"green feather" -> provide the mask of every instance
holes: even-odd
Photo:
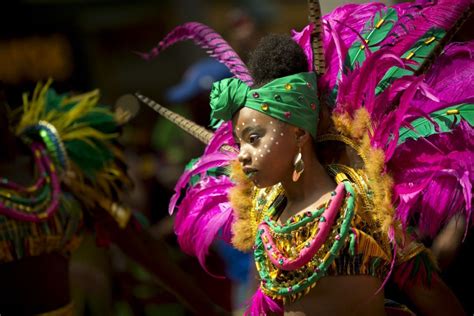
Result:
[[[371,52],[377,51],[380,47],[376,45],[384,40],[392,29],[394,25],[398,20],[398,16],[396,10],[392,8],[387,9],[389,10],[377,12],[372,21],[368,21],[361,36],[365,41]],[[348,51],[348,57],[346,60],[346,66],[352,70],[356,63],[361,64],[363,63],[366,57],[364,51],[367,47],[360,41],[355,41]]]
[[[103,168],[107,163],[113,160],[114,156],[110,150],[102,144],[94,140],[72,140],[64,142],[64,143],[70,159],[75,162],[88,178],[95,179],[95,173]]]
[[[225,122],[222,120],[214,118],[211,118],[209,125],[209,126],[212,130],[216,130]]]
[[[463,103],[459,105],[453,106],[439,110],[430,114],[431,119],[439,125],[438,132],[432,122],[429,121],[425,118],[418,118],[411,123],[413,130],[405,127],[401,127],[398,144],[402,144],[408,139],[417,139],[421,137],[427,137],[431,135],[451,131],[461,120],[465,120],[472,126],[474,126],[474,104]]]
[[[188,171],[193,169],[196,164],[199,160],[198,158],[194,158],[188,162],[185,166],[185,171]],[[193,187],[200,179],[200,175],[195,175],[191,177],[189,182]]]
[[[47,113],[53,110],[59,110],[64,99],[65,99],[65,95],[61,95],[57,94],[55,90],[51,88],[49,88],[46,93],[45,98],[45,113]]]
[[[88,113],[79,119],[78,118],[77,123],[85,123],[90,126],[101,132],[106,134],[113,133],[117,132],[117,124],[114,117],[110,111],[103,107],[99,107]]]
[[[223,175],[230,176],[230,172],[227,167],[215,167],[207,170],[206,173],[207,176],[215,177],[216,178]],[[199,158],[194,158],[185,166],[185,170],[188,171],[192,169],[196,164],[199,160]],[[201,176],[202,175],[198,174],[191,177],[189,183],[192,186],[196,185],[201,179]]]
[[[94,178],[94,174],[101,169],[114,158],[112,152],[101,141],[90,138],[84,139],[74,139],[63,142],[69,157],[84,173],[89,178]],[[105,134],[112,134],[117,132],[117,124],[112,113],[106,106],[97,105],[86,113],[79,117],[74,123],[75,126],[88,126],[97,130]],[[57,94],[55,90],[50,88],[46,94],[45,113],[55,110],[61,113],[66,113],[72,110],[79,102],[67,102],[68,94]]]
[[[376,94],[378,94],[385,90],[393,81],[406,75],[411,75],[422,65],[425,60],[437,46],[439,42],[446,34],[445,30],[437,28],[431,28],[406,52],[400,57],[418,62],[416,65],[408,65],[409,69],[405,69],[398,67],[394,67],[390,68],[381,80],[376,89]]]
[[[431,28],[414,44],[410,50],[405,53],[402,57],[407,59],[411,55],[411,59],[415,61],[420,64],[429,56],[432,51],[438,44],[441,39],[445,36],[446,32],[445,30],[438,28]],[[409,66],[414,70],[419,68],[419,66],[414,65]]]
[[[87,113],[77,119],[75,123],[85,123],[85,125],[90,126],[96,129],[101,132],[106,133],[115,133],[117,130],[117,124],[112,113],[109,108],[103,105],[97,105]],[[68,112],[76,106],[79,102],[74,102],[64,103],[68,96],[65,94],[60,95],[55,92],[51,87],[47,92],[46,97],[46,103],[45,112],[47,113],[52,110],[60,111],[64,113]]]
[[[224,167],[214,167],[216,168],[211,168],[207,170],[206,174],[209,176],[216,177],[216,178],[223,175],[228,176],[230,176],[230,171],[228,168]]]

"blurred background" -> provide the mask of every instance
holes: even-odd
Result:
[[[227,70],[206,58],[206,53],[190,42],[178,43],[151,61],[143,61],[136,52],[148,52],[174,27],[187,21],[198,21],[211,26],[227,40],[245,61],[249,52],[263,34],[270,32],[288,32],[291,28],[300,29],[307,24],[307,4],[305,0],[261,0],[257,1],[203,0],[134,0],[30,0],[3,2],[0,11],[0,80],[9,92],[9,105],[19,105],[23,91],[32,91],[37,81],[54,78],[53,87],[60,92],[101,89],[102,103],[112,105],[127,101],[120,96],[138,91],[202,125],[209,125],[208,93],[212,82],[229,76]],[[228,252],[225,246],[217,245],[210,264],[215,274],[228,275],[228,279],[216,279],[206,275],[195,260],[181,253],[176,246],[172,229],[172,218],[168,216],[167,205],[175,183],[187,162],[201,153],[204,146],[171,125],[145,106],[141,106],[136,116],[123,129],[122,142],[125,147],[131,176],[135,181],[135,188],[126,199],[128,203],[147,217],[155,236],[165,238],[174,249],[174,259],[195,276],[196,282],[205,282],[212,297],[226,308],[240,306],[248,297],[252,281],[248,277],[251,264],[248,257]],[[156,285],[148,274],[113,247],[106,249],[97,247],[92,232],[72,259],[71,272],[77,315],[186,315],[186,311],[174,298]],[[322,11],[327,12],[347,1],[322,0]]]

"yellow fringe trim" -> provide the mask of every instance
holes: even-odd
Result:
[[[376,240],[371,236],[360,230],[356,229],[358,237],[357,254],[363,254],[363,259],[362,263],[360,267],[361,274],[365,274],[369,271],[365,271],[369,268],[369,260],[374,257],[382,258],[388,265],[391,260],[391,254],[386,252]]]
[[[252,214],[252,210],[254,191],[254,186],[244,173],[240,164],[237,160],[231,163],[231,178],[237,185],[229,191],[229,200],[235,213],[236,219],[232,226],[233,235],[232,240],[234,247],[242,251],[250,251],[255,241],[256,232],[258,223],[257,223],[255,218],[251,218],[256,214]]]
[[[336,130],[342,135],[351,139],[358,147],[361,157],[366,157],[366,163],[364,167],[364,171],[370,188],[373,193],[373,203],[374,207],[373,211],[375,219],[379,227],[379,233],[387,235],[391,226],[395,229],[395,235],[397,242],[403,239],[400,224],[394,221],[394,208],[392,204],[392,196],[393,180],[391,176],[384,171],[385,157],[383,150],[379,149],[374,149],[370,144],[369,134],[371,131],[370,116],[368,112],[365,108],[360,108],[354,114],[352,119],[348,113],[338,114],[334,114],[332,118]]]

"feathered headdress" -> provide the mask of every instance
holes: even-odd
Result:
[[[131,183],[126,173],[120,149],[115,141],[118,135],[118,124],[114,115],[108,108],[99,104],[99,90],[77,95],[58,94],[50,88],[51,80],[44,84],[38,84],[32,95],[23,94],[23,106],[15,113],[18,121],[15,130],[17,136],[43,142],[55,166],[65,183],[84,205],[92,208],[97,204],[110,212],[120,225],[124,228],[131,215],[131,211],[112,202]]]
[[[363,163],[362,172],[372,199],[369,201],[379,232],[389,237],[395,246],[403,239],[402,228],[410,225],[418,228],[423,233],[433,235],[455,214],[462,213],[472,224],[472,194],[474,149],[472,139],[474,121],[473,48],[473,43],[445,45],[471,10],[471,0],[442,0],[434,2],[419,1],[414,4],[404,3],[389,7],[379,3],[342,5],[320,20],[318,1],[309,1],[310,25],[300,32],[293,32],[293,38],[304,50],[310,63],[308,67],[318,74],[319,99],[331,110],[333,134],[321,135],[319,141],[338,140],[357,151]],[[234,220],[234,229],[240,229],[240,248],[247,248],[253,241],[252,230],[235,219],[246,218],[238,209],[238,205],[249,208],[248,201],[236,201],[236,218],[232,219],[226,199],[218,200],[224,195],[214,196],[213,192],[228,193],[233,183],[218,177],[217,191],[212,189],[213,183],[205,169],[212,166],[204,156],[180,180],[176,189],[177,195],[184,188],[192,199],[178,206],[180,213],[189,217],[189,222],[181,216],[175,229],[183,238],[184,249],[198,256],[201,262],[211,239],[204,237],[189,238],[193,234],[206,232],[205,225],[210,225],[210,238],[218,235],[214,222],[225,228]],[[254,297],[251,313],[261,314],[263,310],[283,311],[261,292]],[[233,73],[237,76],[246,76],[242,81],[251,82],[243,63],[238,63],[243,67]],[[218,137],[221,132],[230,137],[230,125],[226,125],[213,136]],[[190,36],[188,29],[181,38],[191,38],[202,44],[201,37]],[[202,182],[196,186],[188,181],[197,174]],[[215,165],[219,167],[228,163],[232,157],[225,162],[216,156]],[[159,47],[167,47],[166,42],[177,35],[169,35]],[[250,196],[252,189],[246,186],[243,192]],[[171,203],[172,209],[179,198],[175,197]],[[181,26],[170,34],[179,34]],[[214,214],[214,221],[205,214]],[[205,226],[199,227],[202,218]]]

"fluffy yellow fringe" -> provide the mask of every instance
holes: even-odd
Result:
[[[231,165],[231,178],[237,185],[229,191],[229,199],[234,211],[236,218],[232,226],[233,235],[232,240],[234,247],[242,251],[250,251],[255,241],[256,229],[256,224],[252,218],[252,202],[253,185],[244,173],[240,164],[238,161],[234,161]]]
[[[370,187],[373,192],[374,198],[374,214],[382,233],[388,234],[390,227],[395,228],[395,236],[397,240],[401,240],[402,236],[399,223],[394,222],[394,208],[392,202],[392,192],[393,180],[391,176],[384,171],[384,162],[385,158],[383,150],[371,148],[369,134],[371,128],[370,119],[370,115],[365,108],[360,108],[355,113],[353,118],[347,113],[333,115],[332,119],[335,127],[338,132],[356,142],[361,147],[361,154],[367,158],[367,162],[364,167]]]

